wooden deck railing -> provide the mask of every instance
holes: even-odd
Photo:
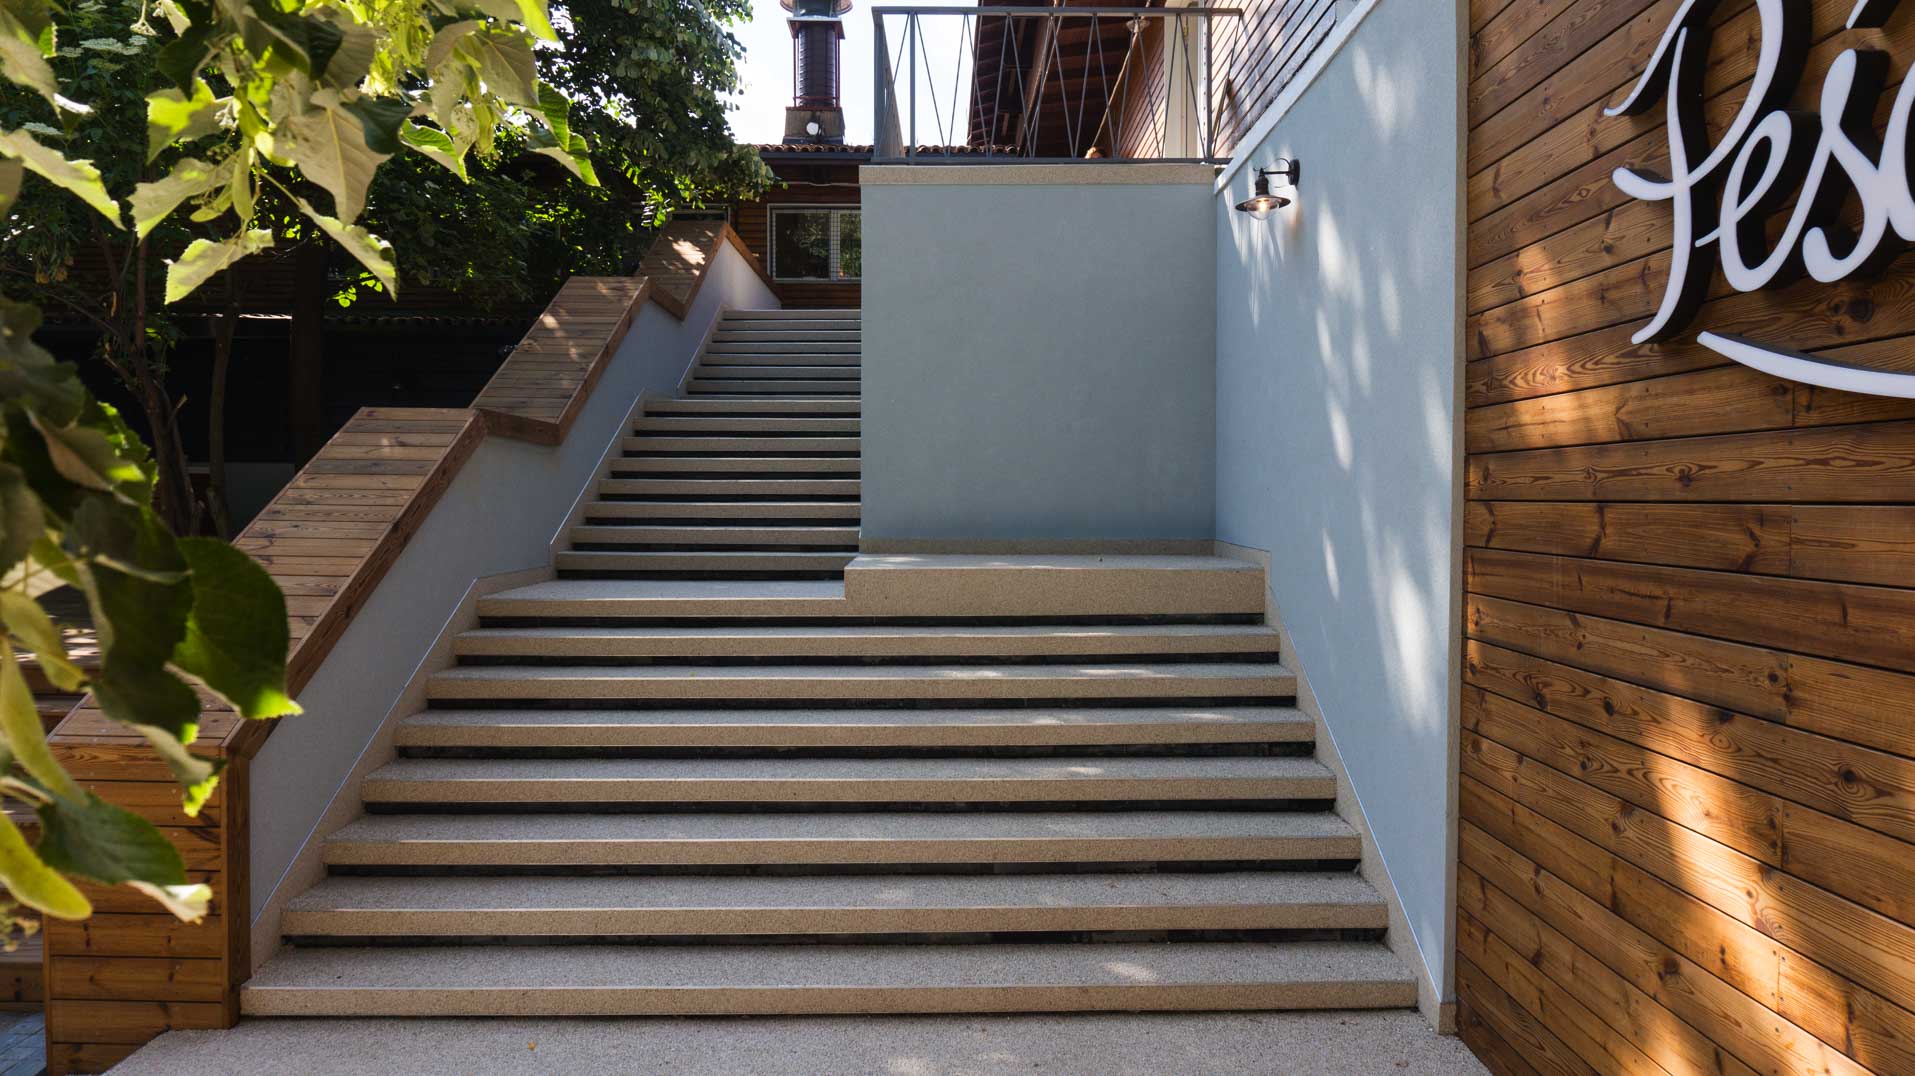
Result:
[[[723,242],[750,256],[727,224],[693,221],[666,226],[642,264],[640,277],[571,279],[468,409],[365,408],[357,413],[234,541],[272,573],[286,595],[292,640],[287,679],[295,695],[307,684],[483,439],[494,435],[551,445],[561,444],[647,298],[683,320]],[[183,924],[131,890],[85,887],[97,913],[86,922],[49,921],[43,959],[48,1072],[101,1072],[165,1030],[230,1027],[238,1018],[238,988],[250,973],[251,905],[247,817],[249,763],[277,724],[247,721],[214,704],[203,717],[195,753],[228,760],[220,786],[196,819],[180,813],[178,789],[142,737],[100,713],[84,699],[50,736],[56,754],[82,784],[158,825],[182,852],[191,878],[213,887],[212,909],[202,924]]]

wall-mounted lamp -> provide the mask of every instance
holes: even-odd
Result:
[[[1271,193],[1270,176],[1279,176],[1284,178],[1286,186],[1293,189],[1298,185],[1300,174],[1300,164],[1296,160],[1279,158],[1276,167],[1257,170],[1252,197],[1236,204],[1236,210],[1248,213],[1258,219],[1267,218],[1271,212],[1291,204],[1292,199]]]

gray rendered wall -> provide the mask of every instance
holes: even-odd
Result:
[[[884,166],[863,168],[864,261],[864,536],[868,539],[960,538],[984,540],[1210,538],[1213,521],[1215,230],[1207,169],[1171,166],[1030,166]]]
[[[683,323],[648,301],[563,444],[552,448],[493,436],[482,443],[298,698],[305,712],[275,731],[253,763],[251,801],[252,913],[258,916],[335,795],[358,795],[342,785],[467,590],[477,578],[548,564],[548,544],[595,471],[611,439],[623,435],[625,418],[642,391],[671,395],[721,308],[773,308],[779,302],[732,247],[720,243],[718,261]]]
[[[1458,600],[1459,320],[1459,5],[1415,0],[1380,0],[1264,141],[1246,156],[1253,167],[1277,157],[1300,157],[1304,170],[1296,204],[1261,222],[1231,209],[1250,190],[1251,168],[1240,170],[1213,204],[1218,241],[1217,368],[1217,538],[1271,552],[1271,590],[1322,710],[1440,997],[1450,998]]]

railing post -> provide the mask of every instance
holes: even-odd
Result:
[[[906,158],[914,162],[917,155],[917,111],[916,107],[918,22],[917,15],[915,11],[907,16],[907,41],[909,68],[909,87],[908,102],[910,113],[908,124],[909,137],[906,147]]]

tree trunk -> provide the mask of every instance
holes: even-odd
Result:
[[[329,248],[321,241],[307,241],[295,253],[293,302],[289,354],[288,424],[294,469],[302,468],[323,445],[323,376],[324,366],[323,315],[326,296],[326,271]]]
[[[238,283],[229,271],[226,283],[227,302],[214,332],[214,355],[208,405],[208,455],[209,475],[206,494],[206,505],[216,532],[221,537],[230,537],[233,531],[226,496],[225,422],[228,375],[240,308]]]
[[[192,491],[190,472],[179,433],[177,409],[147,351],[146,243],[142,239],[132,253],[132,303],[119,320],[122,327],[118,342],[122,367],[131,370],[137,382],[132,387],[148,422],[157,477],[154,510],[175,534],[190,535],[198,528],[199,505]]]

